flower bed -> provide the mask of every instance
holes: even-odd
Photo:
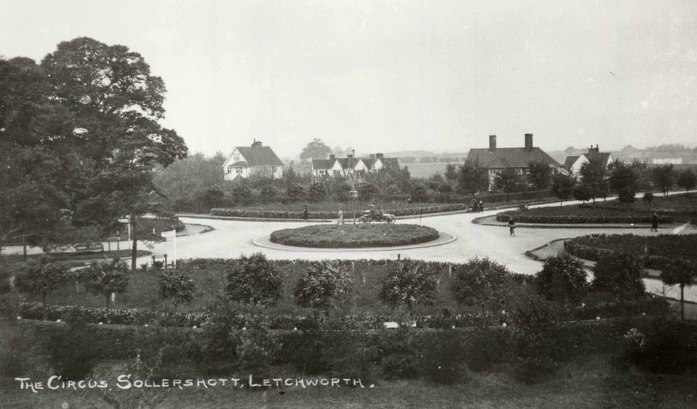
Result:
[[[641,257],[646,267],[662,270],[670,261],[676,258],[682,258],[697,262],[697,235],[674,235],[638,236],[629,234],[617,235],[594,234],[594,235],[583,236],[568,240],[564,244],[566,251],[577,257],[595,261],[606,255],[611,255],[617,252],[628,252],[636,254]]]
[[[285,229],[276,231],[271,234],[270,242],[286,245],[303,247],[324,248],[355,248],[378,247],[388,247],[423,243],[435,240],[439,237],[439,232],[430,227],[406,224],[372,224],[370,225],[315,225],[292,229]]]
[[[288,210],[272,209],[244,208],[215,208],[211,209],[210,214],[216,216],[259,218],[298,219],[303,219],[304,215],[304,209],[291,206]],[[425,205],[423,206],[413,205],[401,208],[385,208],[385,212],[397,216],[402,216],[460,211],[468,209],[470,206],[462,203],[451,203],[453,204],[431,205]],[[339,217],[338,210],[313,210],[311,204],[308,211],[308,218],[313,219],[336,219]],[[350,212],[345,209],[344,214],[344,218],[349,218]],[[350,205],[346,205],[347,210]],[[357,212],[357,217],[361,214]]]
[[[497,221],[507,222],[511,216],[516,222],[532,223],[569,224],[607,224],[611,223],[624,224],[651,224],[652,214],[648,212],[632,211],[627,211],[598,207],[587,205],[581,205],[577,206],[551,207],[538,208],[516,211],[509,211],[496,214]],[[659,214],[659,224],[673,223],[674,219],[673,215]]]

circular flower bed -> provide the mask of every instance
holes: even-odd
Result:
[[[276,231],[271,234],[270,241],[274,243],[292,246],[320,248],[355,248],[378,247],[390,247],[423,243],[439,239],[439,232],[431,227],[407,224],[370,224],[368,225],[315,225],[292,229],[285,229]]]

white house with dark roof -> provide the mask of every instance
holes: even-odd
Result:
[[[563,166],[538,147],[533,146],[533,134],[525,134],[525,143],[523,147],[501,148],[497,147],[496,139],[496,135],[489,135],[489,148],[480,148],[470,149],[465,163],[474,166],[487,169],[489,176],[489,190],[493,189],[496,176],[505,169],[514,168],[517,174],[523,176],[529,174],[529,164],[532,162],[541,162],[547,164],[551,169],[553,174],[560,173],[567,173]]]
[[[385,158],[382,153],[370,154],[368,158],[358,158],[348,154],[346,158],[337,158],[334,154],[330,155],[328,159],[312,159],[312,175],[317,178],[341,176],[345,177],[353,175],[365,175],[363,174],[378,172],[388,166],[399,167],[399,163],[397,158]]]
[[[591,146],[588,150],[588,152],[577,156],[567,156],[565,160],[564,167],[569,173],[578,179],[580,176],[580,171],[583,165],[594,159],[599,160],[604,167],[607,168],[613,163],[614,159],[610,152],[600,152],[598,144],[595,147]]]
[[[235,147],[222,166],[224,173],[224,180],[234,180],[238,178],[248,178],[253,175],[265,176],[280,180],[283,174],[283,163],[269,146],[262,146],[262,142],[258,141],[254,141],[251,147]]]

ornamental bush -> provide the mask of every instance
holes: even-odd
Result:
[[[644,274],[643,264],[637,255],[619,252],[614,254],[601,257],[594,269],[594,279],[592,283],[593,289],[606,292],[618,299],[621,305],[626,300],[638,298],[644,294],[645,288],[642,278]]]
[[[281,298],[281,279],[279,274],[275,267],[270,263],[262,253],[256,253],[249,257],[242,255],[227,273],[227,294],[231,299],[242,303],[255,304],[259,303],[264,304],[275,304],[277,300]]]
[[[159,282],[159,288],[160,298],[172,300],[175,304],[182,303],[187,303],[192,302],[195,285],[192,279],[186,273],[178,273],[172,270],[166,270],[160,273]]]
[[[565,305],[571,302],[577,301],[584,295],[588,288],[587,275],[582,262],[576,259],[567,253],[564,253],[559,255],[550,257],[546,259],[542,270],[537,273],[536,280],[538,292],[549,300],[555,301]]]
[[[303,275],[298,280],[295,288],[294,295],[298,304],[303,307],[308,307],[322,309],[327,309],[332,301],[344,302],[350,300],[351,292],[352,282],[347,270],[333,263],[327,262],[317,262],[309,265]]]
[[[122,293],[126,291],[128,286],[128,277],[129,269],[127,265],[115,257],[111,262],[106,264],[98,263],[91,265],[87,271],[87,287],[90,292],[96,295],[100,295],[105,297],[107,311],[109,308],[109,298],[112,293]]]
[[[467,264],[456,265],[453,269],[454,275],[451,287],[452,294],[458,303],[467,306],[476,306],[485,311],[498,309],[504,304],[511,292],[511,273],[502,265],[492,261],[487,258],[481,259],[471,259]]]
[[[437,284],[436,273],[427,265],[410,260],[405,260],[395,264],[390,270],[382,285],[380,293],[380,299],[385,303],[392,306],[405,305],[411,309],[414,304],[432,305],[437,292]]]

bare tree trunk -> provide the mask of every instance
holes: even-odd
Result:
[[[135,214],[132,213],[130,219],[131,226],[132,242],[131,263],[131,267],[132,273],[136,271],[137,247],[137,232],[136,227],[137,227]]]

